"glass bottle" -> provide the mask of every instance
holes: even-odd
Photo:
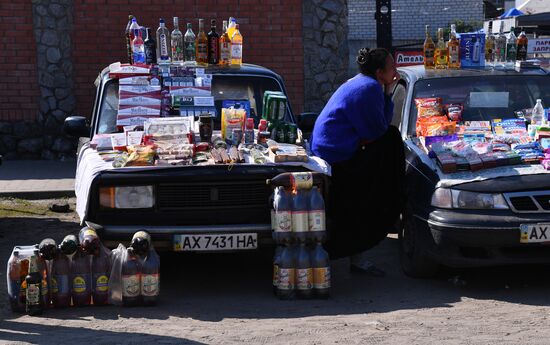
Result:
[[[187,30],[184,36],[185,57],[185,61],[188,62],[195,62],[196,60],[196,49],[195,44],[196,36],[194,33],[192,29],[192,25],[191,23],[187,23]]]
[[[220,35],[216,31],[216,20],[212,18],[211,23],[211,29],[207,36],[208,38],[208,63],[214,65],[218,64],[219,60],[219,41]]]
[[[170,62],[170,55],[171,50],[170,45],[171,41],[170,34],[169,30],[166,28],[164,19],[161,18],[159,22],[159,27],[156,32],[157,42],[157,63]]]
[[[452,69],[460,69],[460,44],[457,38],[456,29],[456,25],[451,23],[451,30],[448,43],[447,41],[448,55],[448,67]]]
[[[171,34],[171,39],[172,61],[174,62],[183,62],[183,35],[179,29],[179,21],[178,17],[174,17],[173,20],[174,29]]]
[[[493,64],[495,52],[494,53],[495,45],[495,40],[493,35],[491,34],[492,22],[490,22],[489,25],[488,31],[486,36],[485,47],[485,58],[486,64]]]
[[[506,62],[508,66],[515,64],[516,59],[517,55],[517,38],[514,32],[514,27],[512,27],[508,36],[506,40]]]
[[[238,66],[242,65],[243,42],[243,38],[239,30],[239,24],[236,24],[235,29],[235,30],[232,37],[231,35],[231,65]]]
[[[129,14],[128,18],[129,18],[125,31],[125,35],[127,50],[128,59],[128,63],[132,64],[132,49],[131,44],[132,40],[131,37],[132,36],[130,28],[133,22],[134,16]]]
[[[153,64],[157,61],[156,54],[156,43],[155,39],[151,36],[151,30],[148,26],[146,29],[146,38],[144,42],[145,54],[145,60],[146,64]]]
[[[230,39],[231,39],[234,33],[236,26],[236,19],[230,16],[228,26],[226,31]]]
[[[424,64],[425,68],[430,69],[434,68],[435,64],[434,58],[435,50],[435,44],[432,39],[430,35],[429,30],[430,26],[426,24],[425,28],[425,32],[426,36],[423,47],[424,53]]]
[[[504,23],[502,21],[501,23],[499,31],[499,32],[495,39],[495,64],[499,64],[500,65],[505,62],[506,50],[506,38],[504,34],[503,33],[503,27]]]
[[[42,292],[42,277],[39,271],[37,260],[38,254],[36,251],[33,256],[30,257],[29,262],[29,269],[28,274],[25,279],[26,287],[26,313],[30,315],[37,315],[41,314],[43,309]]]
[[[227,29],[227,21],[223,21],[223,32],[219,40],[219,47],[220,55],[219,64],[222,65],[229,65],[231,61],[231,40],[228,34]]]
[[[520,34],[517,39],[517,60],[524,61],[527,59],[528,38],[527,37],[525,31],[522,30]]]
[[[438,39],[436,44],[435,53],[435,68],[438,69],[446,69],[447,67],[447,62],[448,50],[444,40],[443,32],[443,28],[438,28]]]
[[[196,40],[196,60],[198,64],[203,65],[208,65],[208,38],[204,30],[204,20],[199,18],[199,31]]]

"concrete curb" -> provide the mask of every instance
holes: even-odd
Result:
[[[4,191],[0,192],[0,198],[16,198],[30,200],[50,199],[70,197],[75,197],[75,194],[74,190],[57,190],[55,191]]]

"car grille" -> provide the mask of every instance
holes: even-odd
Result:
[[[271,191],[264,181],[223,182],[193,183],[161,184],[158,187],[158,206],[160,210],[179,209],[207,208],[232,207],[246,207],[263,205],[267,205],[268,199]]]
[[[530,192],[526,192],[506,193],[504,195],[513,211],[519,213],[550,213],[550,191],[534,191]]]

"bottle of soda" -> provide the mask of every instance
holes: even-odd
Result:
[[[70,306],[71,299],[70,280],[71,262],[68,256],[64,254],[60,249],[58,251],[52,262],[51,277],[51,297],[54,308],[65,308]]]
[[[38,256],[38,252],[36,252],[29,258],[29,270],[28,274],[25,279],[26,285],[26,313],[29,315],[37,315],[41,314],[43,310],[42,287],[42,277],[39,270],[37,262]]]
[[[142,301],[145,306],[149,306],[156,305],[158,301],[159,297],[160,289],[160,259],[158,255],[154,249],[150,248],[149,252],[143,261],[141,269],[141,295]]]
[[[37,265],[42,278],[42,287],[41,292],[42,304],[43,308],[50,308],[50,304],[49,279],[49,274],[48,263],[40,255],[38,250],[35,252]]]
[[[80,246],[85,253],[89,255],[96,254],[100,247],[100,241],[98,235],[94,229],[87,227],[85,227],[80,230],[79,235],[79,240]]]
[[[102,245],[100,245],[100,248],[96,255],[92,255],[92,293],[93,301],[94,305],[108,305],[109,287],[110,265],[109,251]]]
[[[325,208],[325,204],[322,196],[317,186],[314,186],[310,192],[308,216],[309,233],[312,240],[316,242],[324,242],[326,239],[326,227]]]
[[[140,257],[145,257],[149,252],[150,247],[151,243],[151,238],[148,232],[142,230],[135,233],[132,238],[130,247],[132,248],[134,254],[138,255]]]
[[[59,246],[59,249],[62,253],[70,258],[75,254],[78,248],[78,240],[75,235],[70,234],[72,235],[69,235],[65,236],[63,240]]]
[[[278,244],[290,243],[292,238],[292,199],[291,192],[281,187],[278,187],[274,199],[275,223],[274,231],[274,235],[275,239]]]
[[[296,238],[299,243],[305,243],[308,237],[309,228],[308,221],[308,206],[307,191],[299,189],[294,192],[292,200],[292,235]]]
[[[273,260],[273,294],[277,296],[277,290],[279,279],[279,269],[281,261],[281,258],[282,252],[284,248],[283,246],[277,246],[275,249]]]
[[[28,258],[24,258],[26,259],[22,259],[21,258],[19,267],[20,271],[19,273],[21,284],[21,285],[19,293],[19,304],[23,307],[22,311],[24,312],[26,307],[26,285],[27,287],[26,278],[27,274],[28,276],[29,269],[29,265],[30,259]]]
[[[52,239],[51,238],[47,238],[43,240],[42,240],[39,245],[39,252],[42,259],[47,260],[53,260],[56,254],[57,250],[56,242]]]
[[[71,266],[71,294],[74,307],[75,306],[88,306],[91,302],[91,285],[92,277],[90,257],[83,249],[79,249],[73,258]]]
[[[20,294],[21,286],[22,282],[20,274],[21,270],[21,261],[18,250],[14,250],[11,255],[8,262],[7,267],[7,281],[8,295],[12,311],[19,312],[25,312],[25,305],[20,303]]]
[[[319,185],[323,182],[323,178],[321,173],[313,172],[299,172],[297,173],[283,173],[278,175],[273,178],[265,181],[268,185],[277,186],[282,186],[287,188],[300,189],[311,189],[313,185]]]
[[[330,262],[328,254],[324,249],[321,243],[317,242],[311,254],[311,259],[313,270],[313,287],[316,297],[325,299],[329,297],[330,293],[331,281],[331,277]]]
[[[126,260],[122,264],[122,268],[121,272],[122,276],[122,299],[123,305],[128,307],[135,306],[139,305],[140,301],[140,290],[141,286],[140,277],[141,269],[138,257],[133,251],[132,248],[128,248]]]
[[[277,296],[281,299],[294,299],[295,279],[295,256],[291,247],[289,244],[286,244],[281,254],[280,263],[278,273]]]
[[[297,255],[296,278],[296,293],[298,298],[307,299],[311,298],[313,294],[313,271],[311,263],[310,254],[306,247],[304,242],[300,243]]]

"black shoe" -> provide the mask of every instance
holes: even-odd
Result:
[[[374,277],[383,277],[386,275],[385,271],[373,265],[372,265],[365,269],[351,263],[350,268],[350,272],[353,273],[358,273],[371,276]]]

